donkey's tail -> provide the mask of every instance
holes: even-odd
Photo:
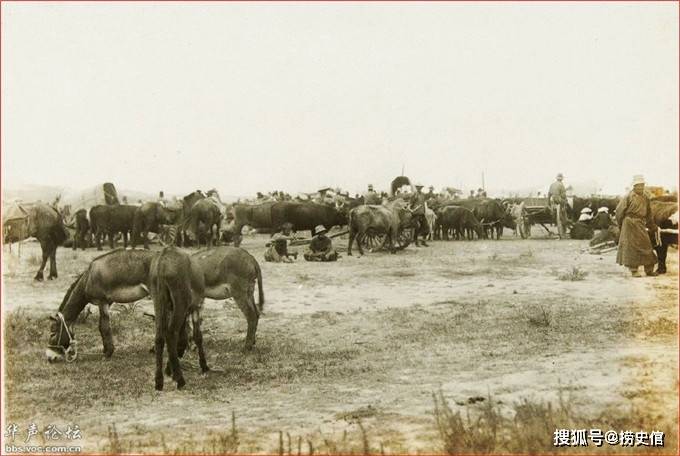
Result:
[[[161,325],[166,331],[170,328],[171,321],[177,317],[176,312],[183,312],[191,302],[191,292],[189,283],[185,280],[178,280],[176,277],[161,275],[158,280],[156,293],[158,297],[158,317]]]
[[[257,303],[258,310],[258,314],[262,314],[264,306],[265,300],[263,288],[262,271],[256,259],[254,263],[256,270],[257,275],[258,291],[258,305]]]

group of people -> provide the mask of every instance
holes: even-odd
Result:
[[[605,230],[611,225],[616,224],[620,231],[620,237],[617,256],[617,263],[628,267],[634,277],[640,277],[639,269],[642,265],[647,276],[653,276],[666,271],[660,269],[655,272],[654,267],[657,262],[657,255],[654,249],[652,233],[656,233],[656,226],[652,215],[650,198],[645,193],[645,182],[643,176],[635,175],[632,184],[632,189],[620,202],[613,215],[607,207],[599,207],[595,214],[591,208],[583,208],[571,231],[572,238],[578,238],[579,226],[591,231],[595,229]],[[417,183],[408,201],[417,228],[414,233],[415,246],[427,246],[425,239],[428,233],[428,225],[425,219],[428,199],[435,196],[432,186],[427,193],[423,193],[423,184]],[[559,173],[549,189],[548,195],[549,203],[561,239],[566,238],[567,216],[567,196],[563,174]],[[264,256],[266,261],[290,263],[297,259],[298,252],[289,250],[290,242],[294,240],[292,236],[293,225],[287,223],[271,238]],[[315,228],[313,237],[303,255],[306,261],[336,261],[339,257],[324,226],[319,225]],[[383,202],[385,195],[376,191],[372,185],[368,185],[367,192],[363,195],[364,203],[377,205]],[[487,195],[481,187],[476,194],[472,191],[469,198],[482,198]]]
[[[264,256],[265,261],[272,262],[292,263],[297,260],[298,252],[289,250],[289,243],[295,239],[292,235],[293,225],[289,223],[284,223],[280,231],[274,234],[268,244]],[[331,238],[327,236],[327,230],[322,224],[315,227],[314,234],[307,249],[303,254],[303,258],[307,261],[318,262],[327,262],[336,261],[339,257],[338,253],[333,247]]]
[[[645,189],[646,182],[642,175],[634,175],[632,183],[632,190],[621,199],[612,216],[607,207],[598,208],[597,214],[593,214],[591,208],[583,208],[576,223],[572,229],[572,238],[578,238],[579,228],[590,229],[606,229],[615,221],[619,236],[616,263],[628,268],[633,277],[641,277],[640,268],[642,266],[647,276],[655,276],[666,272],[665,263],[665,258],[661,259],[657,253],[658,242],[656,234],[658,230],[652,213],[650,197],[646,194]],[[550,187],[549,194],[549,202],[558,226],[560,238],[565,237],[566,213],[567,196],[561,172]],[[655,271],[654,267],[658,262],[659,268]]]

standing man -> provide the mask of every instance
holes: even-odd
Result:
[[[419,234],[423,236],[422,245],[427,247],[428,245],[425,240],[429,232],[429,230],[426,218],[426,211],[427,207],[426,198],[422,191],[423,185],[419,183],[415,185],[416,191],[411,197],[410,202],[410,207],[413,217],[417,223],[414,232],[413,240],[417,248],[419,246],[418,239]]]
[[[368,190],[364,198],[364,203],[367,205],[380,205],[381,203],[381,199],[379,195],[375,192],[372,184],[368,184]]]
[[[633,179],[633,190],[620,201],[616,209],[616,219],[621,232],[618,246],[617,263],[628,267],[634,277],[641,277],[638,271],[639,265],[643,266],[647,276],[654,276],[658,275],[654,270],[657,258],[653,250],[647,228],[651,232],[656,232],[656,226],[652,216],[650,199],[644,194],[645,182],[642,175],[635,175]]]
[[[555,182],[551,184],[548,194],[549,204],[557,225],[560,240],[566,237],[565,225],[566,223],[566,203],[567,205],[566,189],[563,183],[563,173],[558,173]]]

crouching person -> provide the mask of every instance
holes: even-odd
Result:
[[[327,231],[323,225],[319,225],[315,229],[316,234],[312,239],[308,250],[303,254],[306,261],[320,261],[324,262],[335,261],[338,259],[338,253],[332,248],[332,240],[326,235]]]
[[[293,226],[287,222],[282,225],[281,231],[274,234],[269,242],[265,251],[264,256],[265,261],[270,262],[276,262],[293,263],[293,258],[297,259],[297,252],[291,251],[288,250],[288,244],[291,239],[291,234]]]

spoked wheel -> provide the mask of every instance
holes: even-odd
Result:
[[[374,252],[378,251],[382,249],[386,241],[387,236],[383,233],[378,233],[369,231],[362,237],[360,241],[363,249],[367,250],[370,252]]]
[[[397,250],[401,250],[405,248],[412,242],[415,228],[410,227],[401,229],[397,237],[396,241],[395,246]]]

